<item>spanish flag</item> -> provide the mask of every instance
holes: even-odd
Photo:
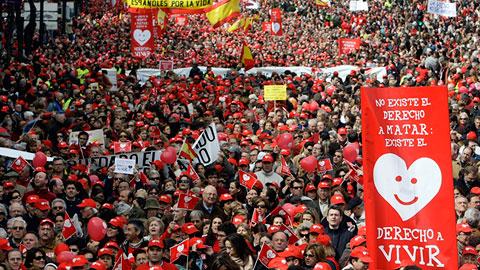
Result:
[[[331,5],[330,0],[317,0],[315,1],[317,6],[323,7],[327,7]]]
[[[239,0],[223,0],[210,7],[206,13],[206,16],[212,26],[216,28],[226,23],[240,15],[240,7]]]
[[[246,19],[245,17],[241,17],[231,25],[227,30],[227,32],[231,33],[236,31],[244,27]]]
[[[246,71],[254,67],[254,60],[250,49],[244,42],[242,49],[241,58],[241,62],[244,66],[245,70]]]
[[[197,155],[193,149],[192,149],[191,145],[184,141],[183,145],[181,147],[179,152],[179,156],[187,159],[190,161],[194,160],[197,156]]]

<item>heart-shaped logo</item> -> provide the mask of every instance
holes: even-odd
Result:
[[[21,161],[20,160],[16,160],[15,163],[15,164],[19,166],[20,164],[21,166]]]
[[[442,176],[440,168],[435,161],[429,158],[423,157],[416,160],[407,168],[405,161],[400,157],[391,153],[383,155],[377,159],[374,168],[374,183],[378,192],[396,211],[400,216],[403,221],[410,219],[426,206],[436,195],[439,191],[442,183]]]
[[[148,30],[143,30],[137,29],[135,30],[134,31],[133,36],[135,40],[136,41],[138,42],[140,46],[142,46],[148,42],[151,37],[151,32]]]
[[[182,245],[184,244],[180,245],[177,247],[177,251],[180,252],[182,252],[184,249],[184,245]]]
[[[187,195],[184,199],[184,200],[186,203],[190,202],[192,198],[188,196]]]
[[[71,227],[72,223],[71,225],[70,219],[68,219],[64,221],[64,227],[68,228]]]
[[[266,254],[267,258],[272,259],[276,257],[276,255],[272,250],[268,250]]]
[[[123,148],[125,148],[127,145],[127,143],[123,142],[121,144],[120,142],[120,147]]]
[[[283,215],[282,216],[286,214],[287,213],[283,210],[280,210],[279,213],[279,215]]]
[[[272,22],[272,31],[275,33],[279,32],[281,27],[281,26],[278,22],[274,22],[273,24]]]
[[[244,181],[248,181],[250,178],[251,177],[247,175],[243,175],[243,179]]]
[[[319,163],[319,166],[323,167],[325,165],[325,161],[321,160],[323,161],[319,161],[318,165]]]

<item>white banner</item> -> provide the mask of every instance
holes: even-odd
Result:
[[[115,159],[117,158],[134,160],[136,165],[139,170],[141,170],[146,167],[150,167],[151,162],[156,160],[160,160],[160,156],[163,151],[144,151],[146,152],[123,153],[122,154],[105,156],[88,158],[88,159],[73,160],[69,160],[68,163],[72,165],[79,163],[79,164],[90,165],[94,169],[105,167],[109,167],[115,164]]]
[[[207,127],[200,136],[195,142],[192,147],[195,152],[196,152],[197,156],[197,160],[205,166],[207,166],[217,161],[219,154],[220,150],[220,146],[217,132],[216,128],[215,123],[213,123]]]
[[[101,145],[105,145],[105,143],[104,134],[102,129],[95,129],[97,130],[92,130],[86,131],[89,135],[88,143],[91,143],[96,142]],[[78,142],[78,136],[80,132],[81,131],[77,131],[75,132],[71,132],[69,138],[69,144],[77,144]]]
[[[367,1],[361,1],[351,0],[349,4],[349,10],[352,11],[367,11],[369,10],[368,3]]]
[[[15,159],[21,156],[26,160],[33,160],[35,153],[31,153],[29,152],[12,149],[8,148],[0,147],[0,155],[3,156],[10,158]],[[47,161],[53,161],[53,158],[51,157],[47,157]]]
[[[428,2],[428,6],[427,11],[430,13],[443,16],[450,17],[456,17],[457,12],[456,11],[456,3],[445,2],[436,0],[429,0]]]

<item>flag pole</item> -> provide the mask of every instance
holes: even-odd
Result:
[[[254,270],[258,262],[259,258],[259,257],[258,255],[254,265],[252,269]],[[265,244],[266,243],[264,243],[261,248],[259,254],[259,256],[261,252]]]

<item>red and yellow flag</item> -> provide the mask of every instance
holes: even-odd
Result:
[[[242,49],[241,58],[241,62],[244,66],[245,67],[245,71],[250,69],[254,67],[254,60],[250,49],[244,42]]]
[[[179,156],[188,159],[189,161],[193,161],[197,156],[197,155],[189,143],[185,142],[184,142],[180,149],[179,154]]]
[[[214,5],[206,12],[206,16],[210,23],[214,28],[218,27],[234,19],[240,15],[240,7],[239,0],[224,0]]]

